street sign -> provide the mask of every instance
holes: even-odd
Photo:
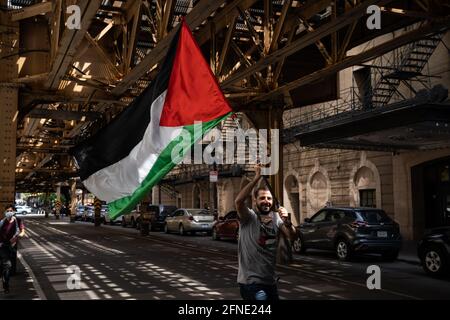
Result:
[[[218,180],[218,171],[210,171],[210,182],[217,182]]]

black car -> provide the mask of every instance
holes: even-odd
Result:
[[[418,245],[418,255],[421,261],[423,268],[427,274],[438,277],[450,275],[450,227],[440,227],[432,229],[428,232],[425,235]]]
[[[159,205],[149,205],[147,209],[147,210],[150,214],[150,225],[149,227],[151,231],[164,229],[165,224],[165,220],[167,216],[174,212],[177,208],[176,206],[166,205],[161,204]]]
[[[398,256],[401,246],[401,236],[398,224],[389,217],[383,210],[371,208],[326,207],[320,210],[310,219],[306,218],[304,223],[297,227],[299,236],[293,245],[294,252],[303,253],[309,248],[329,250],[334,250],[339,260],[349,260],[355,253],[378,253],[382,254],[384,260],[391,261],[395,260]]]

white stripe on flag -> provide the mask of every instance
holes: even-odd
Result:
[[[130,195],[137,189],[148,174],[163,149],[165,149],[172,139],[180,134],[183,127],[163,127],[159,126],[162,109],[164,105],[167,89],[153,102],[150,108],[151,118],[149,125],[146,130],[143,139],[133,149],[128,156],[118,162],[100,170],[88,177],[83,183],[89,191],[96,195],[100,199],[108,203]]]

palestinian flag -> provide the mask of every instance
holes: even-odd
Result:
[[[183,151],[177,160],[172,159],[172,151],[185,141],[181,135],[183,129],[190,133],[191,139],[187,141],[191,146],[202,136],[194,138],[194,122],[201,121],[203,135],[222,121],[231,113],[231,109],[191,33],[190,29],[183,20],[170,46],[164,62],[157,77],[127,108],[105,127],[69,151],[75,159],[79,169],[79,174],[85,187],[97,197],[109,204],[109,214],[112,219],[132,211],[135,207],[168,172],[172,170],[188,150]]]

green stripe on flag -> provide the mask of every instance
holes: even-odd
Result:
[[[161,153],[148,174],[137,189],[133,193],[133,194],[114,201],[108,204],[110,218],[114,219],[121,215],[130,213],[136,206],[163,177],[174,168],[177,164],[172,161],[172,150],[180,143],[182,143],[182,138],[180,134],[179,136],[169,143],[169,144]],[[214,120],[202,124],[202,136],[209,131],[222,121],[226,119],[231,113],[227,114]],[[192,140],[194,136],[194,125],[184,126],[184,130],[188,131]],[[186,154],[191,148],[183,148],[183,152],[182,157],[179,158],[179,162],[183,159]],[[191,141],[190,147],[192,147],[196,141]]]

